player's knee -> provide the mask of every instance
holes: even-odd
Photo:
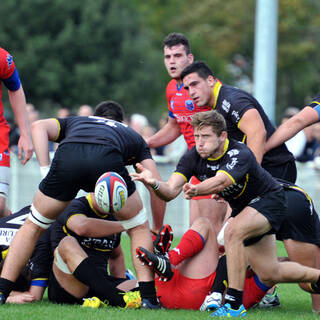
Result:
[[[32,205],[31,204],[30,212],[28,216],[28,219],[33,223],[39,227],[43,229],[48,229],[50,226],[55,220],[49,219],[44,216]]]
[[[119,221],[121,223],[125,230],[129,230],[134,228],[145,224],[147,220],[147,216],[146,211],[144,208],[135,216],[127,220],[123,220]]]
[[[241,243],[244,239],[244,237],[241,231],[242,230],[233,224],[235,223],[229,223],[224,230],[224,241],[225,243],[238,242],[240,241]]]
[[[65,236],[60,242],[58,246],[60,255],[64,258],[65,254],[66,256],[70,250],[73,250],[75,244],[78,244],[77,240],[74,237],[70,236]]]
[[[269,285],[267,286],[272,286],[277,283],[281,278],[279,272],[279,268],[268,265],[267,268],[265,268],[261,267],[258,272],[259,279],[260,279],[262,283]]]

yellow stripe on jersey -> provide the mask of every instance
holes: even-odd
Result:
[[[247,186],[247,184],[249,179],[249,175],[247,172],[246,176],[246,180],[243,188],[239,195],[234,198],[235,199],[239,198],[244,192]]]
[[[218,170],[217,173],[220,172],[221,172],[228,176],[231,180],[233,184],[235,183],[235,179],[227,172],[223,170]]]
[[[57,135],[54,139],[54,141],[57,141],[58,137],[59,138],[61,130],[61,126],[60,123],[57,118],[54,118],[54,120],[56,120],[58,124],[58,131]]]
[[[217,102],[220,90],[222,86],[222,84],[217,78],[217,81],[213,89],[214,100],[214,104],[212,108],[214,110],[216,107]]]
[[[104,214],[98,211],[93,207],[93,202],[92,195],[90,192],[86,197],[87,200],[92,211],[98,216],[102,218],[106,218],[108,215],[108,213]]]
[[[176,174],[181,176],[186,180],[184,181],[188,182],[187,178],[181,173],[179,172],[175,172],[172,174]]]
[[[224,156],[228,149],[229,144],[229,140],[230,139],[226,138],[224,146],[223,153],[216,158],[209,158],[206,160],[214,161],[219,159],[223,156]]]

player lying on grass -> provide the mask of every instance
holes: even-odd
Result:
[[[180,160],[175,173],[169,178],[168,182],[160,182],[155,179],[150,171],[137,164],[140,173],[132,173],[133,180],[141,181],[145,184],[153,187],[157,195],[167,201],[173,199],[183,190],[187,199],[200,194],[216,194],[228,201],[232,209],[232,219],[225,231],[225,245],[227,260],[229,284],[225,298],[225,304],[215,312],[212,316],[244,316],[246,311],[242,303],[244,281],[247,265],[246,256],[253,269],[262,281],[270,287],[279,282],[311,282],[313,290],[320,292],[320,270],[303,266],[294,262],[279,262],[276,253],[276,245],[274,233],[280,230],[282,224],[287,214],[287,197],[283,188],[273,177],[258,164],[252,152],[243,143],[227,138],[226,125],[224,118],[217,111],[210,111],[195,114],[192,121],[194,128],[196,147],[187,152]],[[187,183],[193,174],[203,182],[196,186]],[[244,246],[244,240],[247,240],[247,247]]]
[[[24,303],[42,299],[43,293],[48,284],[48,292],[49,300],[60,303],[82,303],[82,298],[94,296],[99,296],[102,301],[107,301],[111,305],[123,307],[131,307],[140,306],[141,302],[139,292],[124,292],[137,286],[135,281],[126,279],[123,253],[120,244],[120,232],[124,230],[120,222],[114,220],[113,214],[105,214],[99,208],[92,193],[86,196],[73,200],[57,220],[44,234],[38,241],[34,252],[26,269],[31,275],[31,284],[28,278],[23,282],[18,282],[13,293],[8,298],[8,302],[17,303]],[[7,232],[6,243],[2,243],[1,249],[4,256],[14,235],[26,218],[30,210],[29,206],[9,217],[0,220],[0,228]],[[54,264],[52,253],[59,244],[59,249],[55,251],[55,259]],[[66,263],[75,274],[71,275]],[[110,276],[107,272],[109,262]]]
[[[179,244],[173,249],[169,251],[172,235],[172,231],[170,225],[165,225],[161,231],[155,243],[155,254],[141,247],[137,248],[137,254],[139,259],[153,270],[160,277],[156,277],[157,295],[163,307],[170,309],[191,309],[198,310],[214,283],[219,283],[220,286],[225,288],[224,282],[226,271],[226,261],[225,256],[219,257],[217,238],[211,222],[208,218],[202,217],[196,219],[188,231],[184,233]],[[250,274],[250,277],[246,278],[245,282],[244,297],[244,304],[247,309],[260,301],[264,296],[269,288],[261,283],[258,277]]]

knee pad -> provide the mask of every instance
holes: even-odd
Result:
[[[72,274],[72,273],[69,269],[67,265],[62,258],[59,253],[58,248],[56,248],[56,250],[54,252],[54,263],[57,267],[58,269],[67,274]]]
[[[32,203],[28,217],[29,220],[38,226],[44,229],[48,229],[50,226],[55,220],[49,219],[45,217],[35,208],[33,204]]]
[[[146,209],[145,211],[144,207],[137,215],[130,219],[126,220],[118,221],[121,223],[125,230],[128,230],[140,225],[141,225],[147,221]]]

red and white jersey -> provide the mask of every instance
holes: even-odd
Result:
[[[182,83],[179,87],[176,80],[172,79],[168,84],[166,90],[166,95],[168,103],[169,116],[177,121],[180,127],[182,133],[187,144],[190,150],[195,144],[193,132],[193,128],[190,123],[194,114],[200,112],[212,110],[209,106],[199,107],[196,105],[190,97],[187,90],[184,89],[183,85]]]
[[[2,92],[2,83],[11,91],[15,91],[19,89],[21,85],[17,69],[16,70],[15,65],[12,56],[4,49],[0,47],[0,124],[5,123],[6,121],[3,115]]]

